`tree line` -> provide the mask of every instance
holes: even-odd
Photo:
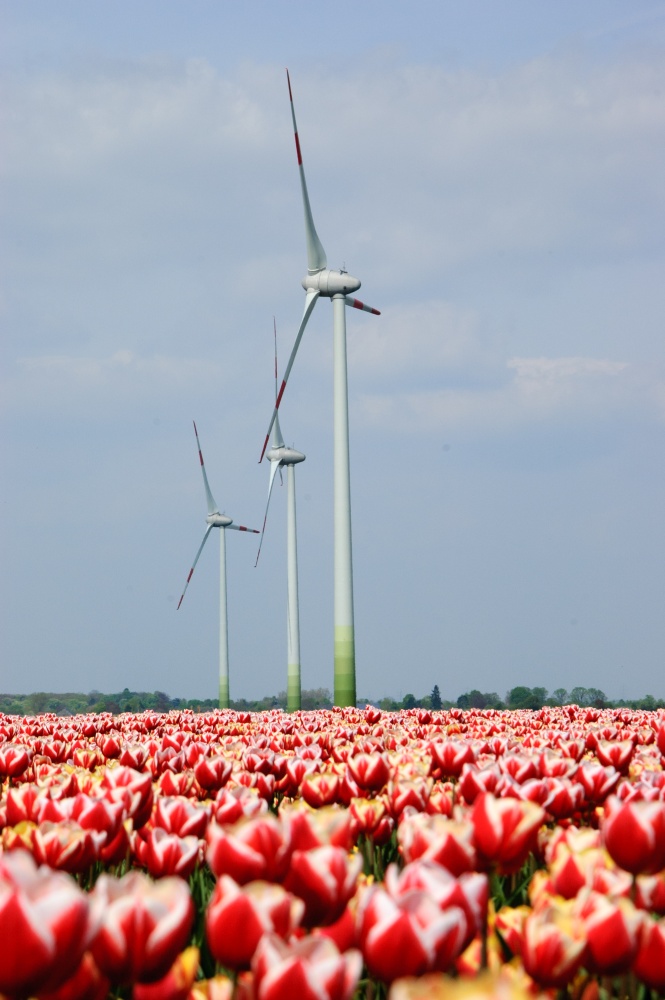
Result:
[[[640,699],[610,701],[603,691],[596,688],[574,687],[570,692],[560,687],[550,693],[543,687],[516,686],[508,691],[502,699],[496,692],[484,692],[474,689],[461,695],[454,701],[444,700],[436,683],[429,695],[418,698],[409,692],[399,701],[388,697],[370,702],[385,711],[419,708],[433,710],[456,708],[467,709],[494,709],[501,710],[532,709],[569,704],[592,707],[627,707],[632,709],[653,710],[665,708],[665,700],[648,695]],[[217,699],[195,699],[172,698],[165,692],[133,692],[126,688],[120,693],[105,694],[93,690],[87,694],[35,692],[24,695],[0,694],[0,713],[23,716],[50,713],[61,715],[92,713],[139,713],[145,711],[166,712],[179,709],[190,709],[196,712],[211,711],[217,707]],[[279,708],[286,709],[286,691],[254,700],[240,699],[231,702],[231,708],[240,711],[257,712]],[[330,709],[333,704],[332,692],[324,687],[302,691],[302,710]],[[361,698],[357,704],[362,708],[368,701]]]

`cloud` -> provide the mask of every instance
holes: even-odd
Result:
[[[471,388],[426,389],[401,393],[364,393],[357,400],[360,419],[367,425],[387,430],[409,433],[481,433],[489,435],[510,432],[535,422],[558,424],[583,423],[590,420],[608,420],[620,412],[636,415],[646,413],[650,419],[665,417],[662,404],[665,382],[657,375],[625,362],[584,357],[532,358],[521,357],[508,360],[497,374],[497,385]]]

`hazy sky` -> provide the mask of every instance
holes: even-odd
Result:
[[[490,0],[338,3],[127,0],[0,1],[2,145],[2,644],[0,691],[162,689],[174,696],[216,696],[219,570],[216,532],[205,550],[180,611],[176,604],[205,527],[205,503],[191,420],[197,421],[213,494],[234,520],[260,528],[270,470],[257,463],[272,405],[272,322],[276,316],[282,366],[291,348],[303,307],[304,227],[284,67],[289,66],[314,218],[331,267],[345,266],[363,282],[359,296],[383,315],[348,314],[358,696],[427,694],[436,682],[449,699],[473,687],[502,694],[515,684],[599,687],[612,697],[665,696],[665,446],[665,170],[665,5],[637,0]],[[332,314],[322,300],[307,330],[281,410],[284,438],[308,456],[297,472],[303,687],[332,686]],[[256,536],[227,534],[232,698],[276,693],[286,687],[286,486],[276,487],[261,561],[255,570]]]

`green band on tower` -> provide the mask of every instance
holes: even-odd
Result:
[[[353,626],[335,626],[334,653],[334,704],[341,707],[356,706],[355,646],[354,631]]]
[[[299,669],[299,665],[289,665],[287,676],[287,712],[299,711],[301,708],[301,686]]]
[[[228,678],[220,679],[219,688],[219,708],[224,709],[229,708],[229,689]]]

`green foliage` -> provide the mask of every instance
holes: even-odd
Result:
[[[126,688],[121,692],[106,694],[93,690],[87,694],[35,692],[27,695],[0,694],[0,713],[21,716],[51,713],[62,716],[89,713],[139,713],[145,711],[162,712],[187,709],[196,712],[208,712],[218,707],[217,699],[171,698],[164,691],[146,692],[133,692]],[[583,707],[627,707],[633,709],[654,711],[665,707],[665,700],[655,698],[648,693],[642,699],[610,701],[600,689],[575,686],[569,694],[564,688],[557,688],[549,697],[546,688],[518,686],[507,692],[505,704],[495,692],[482,692],[474,689],[459,696],[455,705],[463,709],[539,709],[546,705],[578,704]],[[375,703],[382,711],[395,712],[404,709],[422,708],[435,710],[452,708],[454,703],[442,699],[438,685],[434,685],[431,693],[419,699],[408,692],[400,702],[386,696]],[[242,712],[259,712],[282,708],[286,710],[286,691],[255,700],[240,699],[231,702],[231,708]],[[306,711],[331,708],[333,703],[332,694],[326,687],[302,691],[302,709]]]

